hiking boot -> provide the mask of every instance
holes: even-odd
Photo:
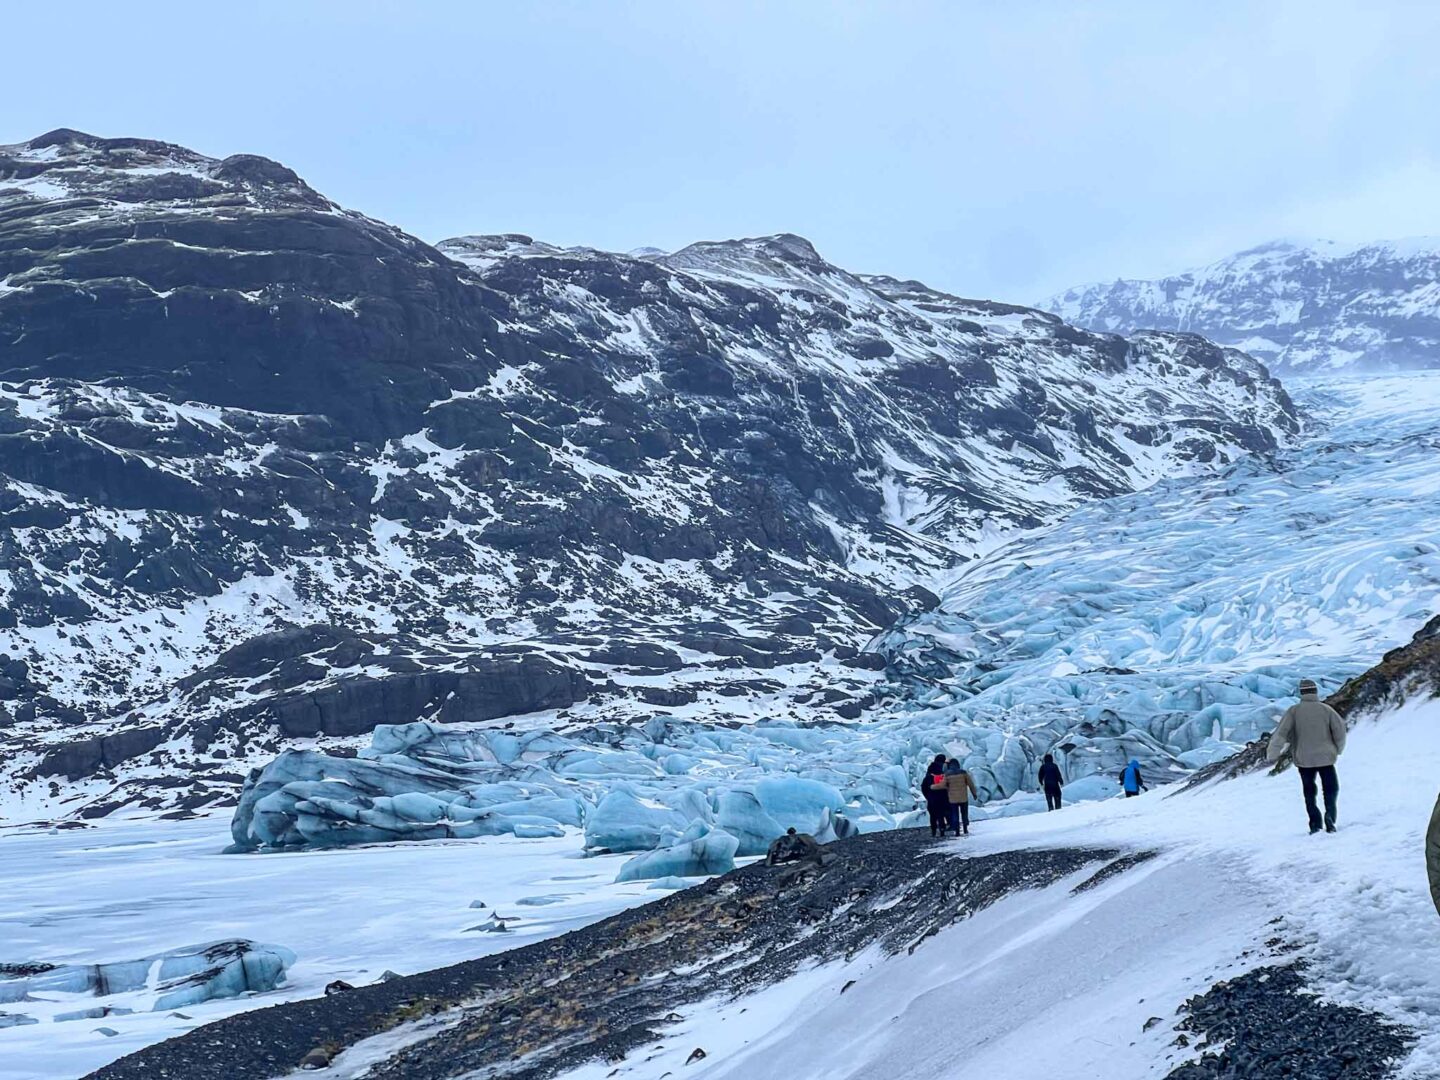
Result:
[[[1321,826],[1317,824],[1312,824],[1309,828],[1310,835],[1315,835],[1321,831]]]
[[[1337,829],[1336,825],[1332,822],[1325,824],[1325,831],[1328,833],[1335,833]]]

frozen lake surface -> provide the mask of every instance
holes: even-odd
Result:
[[[375,981],[387,968],[403,974],[439,967],[568,931],[658,895],[644,882],[611,884],[626,856],[581,857],[578,836],[524,841],[510,837],[251,855],[221,854],[230,840],[228,814],[191,821],[135,820],[58,833],[0,830],[0,962],[93,963],[130,960],[212,940],[243,938],[290,948],[298,957],[281,989],[261,995],[199,1004],[178,1010],[52,1022],[53,1016],[103,1003],[91,996],[45,995],[59,1000],[0,1005],[0,1012],[34,1015],[41,1023],[0,1029],[0,1079],[9,1080],[68,1080],[139,1047],[240,1010],[317,995],[335,978],[359,985]],[[486,922],[494,911],[512,928],[505,934],[466,930]],[[94,1030],[102,1026],[119,1033],[109,1037]]]

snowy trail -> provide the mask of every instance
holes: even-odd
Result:
[[[708,1053],[684,1075],[729,1080],[778,1076],[883,1080],[927,1068],[937,1078],[995,1074],[1013,1080],[1125,1080],[1164,1075],[1190,1054],[1173,1046],[1175,1007],[1216,982],[1264,965],[1303,957],[1324,999],[1381,1013],[1416,1030],[1420,1038],[1397,1076],[1411,1080],[1440,1077],[1440,928],[1425,879],[1421,840],[1440,779],[1440,700],[1431,699],[1360,722],[1341,761],[1340,832],[1309,836],[1296,773],[1257,774],[1183,794],[1165,791],[1068,807],[1060,812],[986,822],[936,857],[1091,844],[1160,850],[1161,855],[1078,897],[1069,891],[1086,873],[1039,891],[1015,895],[944,931],[910,956],[867,956],[810,972],[754,997],[692,1009],[654,1056],[612,1075],[646,1077],[680,1066],[695,1045]],[[1301,947],[1281,961],[1263,943],[1276,939]],[[571,1073],[567,1080],[599,1080],[610,1071],[598,1065]]]

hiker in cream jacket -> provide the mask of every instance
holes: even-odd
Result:
[[[1344,750],[1346,741],[1346,725],[1337,712],[1319,699],[1317,684],[1306,678],[1299,683],[1301,700],[1286,711],[1270,738],[1267,749],[1267,760],[1278,761],[1288,746],[1300,774],[1311,834],[1318,833],[1322,827],[1322,817],[1316,801],[1317,778],[1323,791],[1324,803],[1323,827],[1328,832],[1336,832],[1338,781],[1335,763]]]

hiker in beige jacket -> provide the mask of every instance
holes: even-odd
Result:
[[[1278,761],[1288,746],[1300,774],[1311,834],[1319,832],[1322,826],[1322,818],[1316,802],[1316,779],[1320,781],[1324,799],[1323,827],[1330,833],[1336,832],[1338,784],[1335,762],[1345,748],[1346,728],[1343,720],[1335,710],[1319,699],[1317,684],[1306,678],[1299,683],[1300,701],[1285,713],[1270,738],[1266,756],[1270,762]]]
[[[972,795],[978,800],[979,794],[970,773],[962,767],[956,759],[950,758],[946,763],[944,771],[944,786],[948,799],[947,825],[957,836],[961,835],[962,825],[964,834],[968,835],[969,819],[969,800]]]

